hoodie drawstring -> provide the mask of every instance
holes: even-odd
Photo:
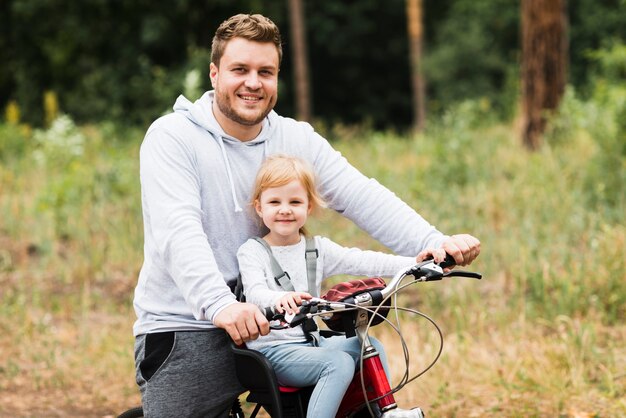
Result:
[[[233,178],[230,164],[225,149],[223,138],[220,134],[219,136],[219,143],[222,154],[225,164],[228,178],[230,183],[230,187],[233,201],[235,209],[235,212],[242,212],[243,210],[239,204],[236,196],[234,182]]]
[[[264,148],[263,149],[263,160],[265,160],[269,154],[269,142],[267,139],[263,144]]]

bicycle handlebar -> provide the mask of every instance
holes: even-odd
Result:
[[[445,258],[439,265],[442,269],[455,267],[454,266],[456,265],[456,261],[454,259],[451,255],[446,253],[446,257]],[[426,261],[430,261],[433,259],[428,259],[430,260],[426,260]]]
[[[478,279],[482,278],[481,273],[459,270],[451,270],[444,273],[443,268],[453,267],[456,264],[451,255],[447,254],[445,260],[440,263],[436,263],[431,259],[418,263],[408,268],[402,269],[395,275],[384,289],[380,290],[382,296],[382,300],[386,299],[391,293],[395,291],[399,284],[405,277],[410,275],[414,276],[414,281],[419,282],[434,281],[441,280],[445,277],[462,277]],[[358,296],[365,295],[355,300],[351,301],[349,308],[346,303],[338,302],[332,302],[317,298],[303,301],[297,313],[293,314],[278,314],[273,307],[266,307],[261,310],[266,318],[270,321],[274,321],[279,320],[288,324],[289,327],[294,327],[300,325],[309,317],[313,314],[328,313],[338,310],[353,310],[359,307],[370,307],[374,306],[373,299],[368,291]]]

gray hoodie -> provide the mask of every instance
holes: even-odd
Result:
[[[293,155],[309,161],[313,166],[319,179],[319,191],[330,207],[350,219],[376,239],[400,255],[413,256],[426,247],[439,247],[446,237],[434,228],[390,191],[374,180],[366,178],[353,166],[308,124],[279,116],[273,111],[265,118],[260,134],[253,141],[243,142],[226,134],[217,122],[212,111],[213,92],[207,92],[193,104],[181,95],[174,105],[174,112],[158,119],[148,129],[140,150],[140,174],[144,228],[144,261],[135,291],[134,306],[138,318],[134,326],[135,336],[150,332],[193,330],[213,328],[212,318],[228,305],[237,302],[225,282],[238,276],[237,250],[248,238],[262,234],[254,213],[247,209],[255,176],[261,163],[266,156],[277,153]]]

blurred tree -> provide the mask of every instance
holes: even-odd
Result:
[[[308,52],[306,37],[306,28],[305,19],[303,11],[303,0],[288,0],[290,28],[292,36],[291,51],[293,59],[296,111],[296,117],[301,120],[310,121],[312,116],[310,93],[310,85],[308,73]]]
[[[566,34],[567,19],[566,14],[566,0],[522,0],[521,5],[522,21],[522,139],[526,147],[532,150],[539,148],[541,144],[541,138],[545,128],[546,120],[545,112],[555,110],[558,106],[565,89],[568,45]]]
[[[422,49],[423,43],[422,0],[407,0],[407,8],[408,30],[410,50],[410,60],[413,100],[413,127],[414,131],[423,131],[425,124],[425,82],[422,72]]]
[[[197,2],[190,0],[174,0],[166,2],[109,0],[83,0],[79,1],[51,0],[43,2],[36,0],[9,0],[1,3],[7,9],[13,52],[11,82],[0,86],[0,91],[8,84],[15,99],[23,110],[24,119],[40,126],[43,122],[42,96],[44,91],[53,91],[58,95],[60,111],[71,114],[77,121],[111,119],[136,124],[146,124],[168,109],[183,89],[183,82],[188,71],[198,67],[202,74],[203,88],[208,88],[208,53],[212,35],[220,22],[231,15],[231,8],[246,10],[259,1],[221,0]],[[8,72],[0,70],[0,83]]]
[[[0,61],[2,64],[0,67],[0,107],[4,107],[13,102],[12,106],[18,106],[13,99],[15,86],[13,80],[15,56],[15,52],[13,47],[14,43],[12,39],[12,21],[10,18],[10,4],[6,1],[0,1]]]
[[[280,99],[275,110],[289,117],[296,113],[294,78],[296,74],[293,48],[297,40],[296,31],[289,24],[288,2],[264,0],[171,0],[167,2],[112,0],[3,0],[0,5],[0,107],[4,108],[12,99],[18,104],[24,122],[39,125],[44,124],[43,91],[54,91],[58,97],[60,112],[68,113],[79,122],[107,119],[145,125],[170,108],[192,69],[200,72],[200,91],[209,88],[207,73],[211,38],[219,23],[235,13],[262,13],[272,18],[281,29],[286,48],[279,81]],[[303,1],[309,67],[311,105],[317,118],[330,123],[366,123],[375,128],[407,128],[413,121],[408,37],[407,0]],[[422,53],[423,75],[428,81],[424,102],[429,114],[440,113],[455,102],[468,99],[480,99],[481,107],[496,117],[512,118],[519,104],[520,7],[509,0],[443,0],[423,3],[422,41],[429,48]],[[571,20],[571,79],[578,92],[592,82],[591,76],[597,64],[589,57],[589,51],[605,48],[612,38],[626,39],[626,0],[568,0],[568,9]]]

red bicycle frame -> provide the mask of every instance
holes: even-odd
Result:
[[[372,346],[368,346],[365,351],[364,357],[362,370],[359,370],[356,374],[348,388],[337,413],[337,417],[351,416],[349,415],[361,409],[365,403],[377,399],[377,403],[381,411],[385,411],[396,406],[395,398],[391,392],[390,385],[378,353]],[[364,383],[367,396],[366,401],[362,388]]]

